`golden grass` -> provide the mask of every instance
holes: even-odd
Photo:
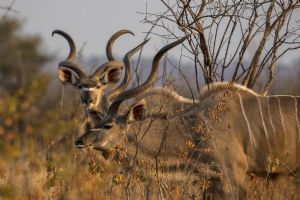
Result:
[[[49,149],[41,147],[37,145],[22,146],[14,144],[1,144],[0,173],[0,195],[1,199],[16,199],[20,200],[39,199],[125,199],[127,196],[130,199],[145,199],[147,194],[147,187],[151,186],[151,181],[146,174],[138,176],[138,172],[133,176],[129,186],[130,190],[130,194],[126,194],[126,189],[127,179],[125,175],[118,173],[118,164],[111,162],[112,163],[101,164],[104,162],[97,152],[93,152],[89,153],[81,151],[75,149],[71,142],[65,142],[63,148],[57,147]],[[259,178],[253,178],[248,184],[248,199],[297,199],[296,192],[292,185],[287,185],[285,180],[283,185],[277,185],[265,179]],[[152,181],[152,188],[158,196],[167,198],[178,199],[182,197],[182,190],[178,184],[170,183],[160,185],[163,190],[155,187]],[[201,191],[201,184],[193,182],[189,186]],[[198,199],[196,195],[191,194],[189,197],[185,195],[184,199]]]

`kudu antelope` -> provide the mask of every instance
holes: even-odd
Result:
[[[131,31],[127,30],[121,30],[115,33],[109,40],[106,47],[106,52],[109,62],[106,63],[97,68],[93,74],[87,75],[81,70],[81,66],[74,63],[74,61],[76,54],[76,47],[72,38],[68,34],[64,32],[59,30],[55,30],[52,34],[58,34],[64,37],[68,41],[70,48],[70,52],[66,60],[59,63],[58,72],[58,76],[60,81],[64,84],[71,84],[79,90],[82,103],[85,109],[85,114],[84,121],[82,124],[82,129],[84,129],[79,132],[83,132],[93,127],[95,118],[96,120],[100,114],[101,117],[108,109],[111,100],[128,86],[131,74],[131,69],[125,66],[125,72],[123,80],[119,86],[108,93],[104,95],[104,91],[107,87],[116,83],[120,81],[121,70],[124,64],[122,62],[116,61],[112,53],[112,47],[116,39],[122,35],[129,33],[129,34],[134,35]],[[146,40],[131,51],[129,54],[132,54],[140,49],[143,45],[150,40]]]
[[[89,75],[85,74],[82,70],[82,67],[74,63],[75,58],[76,54],[76,47],[74,42],[72,38],[66,33],[60,30],[56,30],[52,32],[52,35],[57,34],[61,35],[67,40],[70,47],[70,52],[66,60],[59,63],[58,72],[58,77],[60,81],[64,84],[71,84],[80,91],[80,95],[82,103],[87,110],[92,109],[99,110],[102,102],[104,91],[107,87],[116,84],[120,80],[123,63],[116,60],[112,53],[112,47],[116,39],[125,34],[129,34],[134,35],[131,31],[127,30],[121,30],[115,33],[109,40],[106,47],[106,54],[109,61],[96,69],[93,74]],[[115,95],[124,90],[124,86],[126,89],[126,82],[123,82],[120,86],[111,91],[111,95],[107,97],[110,98]],[[103,108],[101,109],[107,110],[107,108]],[[107,103],[102,106],[106,106]]]
[[[122,83],[115,89],[104,95],[104,91],[107,87],[120,81],[121,70],[123,63],[116,60],[112,53],[112,48],[115,41],[121,36],[125,34],[129,34],[134,35],[130,30],[121,30],[115,33],[109,40],[106,47],[106,54],[109,61],[97,68],[92,75],[87,75],[82,71],[82,67],[74,63],[76,52],[76,47],[72,38],[66,33],[60,30],[54,30],[51,35],[57,34],[61,35],[67,40],[70,47],[70,52],[66,60],[59,63],[58,72],[58,77],[62,84],[71,84],[80,91],[81,101],[85,108],[89,110],[89,113],[97,114],[95,113],[103,114],[107,111],[110,104],[115,97],[120,93],[125,90],[128,85],[131,78],[131,68],[129,65],[125,65],[125,74]],[[157,87],[145,94],[144,96],[157,95],[173,98],[179,98],[184,99],[184,97],[180,97],[177,93],[166,88]],[[148,39],[129,52],[128,55],[132,55],[150,40]],[[103,112],[97,112],[101,110]],[[101,106],[102,109],[98,108]]]
[[[159,60],[162,54],[182,41],[181,40],[165,47],[154,57],[152,72],[146,82],[138,87],[121,93],[114,100],[105,116],[101,118],[95,128],[88,131],[82,136],[78,138],[75,144],[78,148],[83,148],[99,150],[107,158],[119,159],[125,163],[132,158],[136,158],[137,152],[140,156],[135,161],[138,166],[146,160],[152,160],[157,178],[167,172],[173,173],[175,178],[178,174],[185,174],[188,182],[196,183],[204,175],[210,182],[210,191],[220,198],[245,198],[247,176],[252,174],[264,177],[272,174],[285,175],[292,174],[298,177],[300,162],[300,126],[299,121],[300,97],[292,96],[262,96],[243,86],[231,83],[215,83],[200,96],[199,102],[184,111],[168,116],[164,123],[166,128],[158,133],[152,132],[145,134],[137,135],[132,131],[147,120],[147,115],[146,103],[143,99],[131,106],[125,114],[118,114],[119,106],[123,101],[143,94],[156,78]]]

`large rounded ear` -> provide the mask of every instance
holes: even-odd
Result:
[[[92,121],[99,121],[99,122],[103,119],[105,115],[102,113],[96,110],[92,109],[90,110],[88,110],[88,114]]]
[[[82,75],[78,73],[78,72],[66,67],[60,66],[58,69],[58,77],[60,81],[64,84],[68,84],[77,85],[79,81],[81,76]]]
[[[103,84],[115,84],[119,82],[121,78],[122,68],[124,67],[111,67],[107,69],[100,78],[100,80],[102,83]]]
[[[132,105],[126,113],[125,116],[125,118],[128,124],[129,123],[135,121],[139,121],[143,120],[147,111],[146,104],[146,103],[145,99],[143,99]]]

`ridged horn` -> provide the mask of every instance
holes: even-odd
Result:
[[[133,36],[135,35],[132,31],[128,30],[124,30],[126,29],[122,30],[121,30],[112,35],[108,42],[107,41],[106,50],[106,54],[109,61],[111,61],[116,60],[112,54],[112,49],[113,45],[117,38],[118,38],[122,35],[127,34],[127,33],[133,35]]]
[[[66,61],[73,62],[74,62],[76,55],[76,47],[74,42],[70,35],[69,36],[66,32],[59,30],[54,30],[52,33],[52,37],[53,37],[55,33],[56,34],[63,36],[68,42],[70,48],[70,52],[66,60]]]
[[[141,85],[135,88],[133,88],[120,94],[119,96],[115,98],[113,102],[109,108],[108,113],[109,116],[115,117],[117,116],[120,105],[124,100],[132,98],[137,96],[141,94],[154,83],[157,78],[159,66],[159,63],[161,58],[167,51],[181,43],[189,37],[191,36],[189,35],[186,36],[166,46],[159,50],[159,51],[155,56],[152,63],[152,70],[147,80]]]
[[[124,78],[122,82],[117,88],[113,90],[109,93],[108,98],[109,101],[118,95],[126,89],[130,81],[131,77],[131,66],[130,59],[133,55],[134,54],[144,46],[150,39],[151,38],[149,38],[125,54],[123,61],[125,66],[125,73]]]

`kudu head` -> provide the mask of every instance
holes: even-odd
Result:
[[[120,105],[123,101],[137,96],[142,94],[146,90],[154,83],[157,78],[160,59],[167,51],[179,44],[190,36],[187,36],[162,48],[155,56],[153,60],[151,73],[146,81],[141,85],[137,87],[123,92],[118,95],[110,106],[108,111],[106,115],[99,118],[99,121],[93,129],[87,131],[83,136],[79,137],[75,143],[78,149],[79,148],[93,149],[101,151],[103,156],[107,159],[116,146],[122,145],[122,141],[124,141],[126,133],[132,122],[136,121],[140,121],[144,119],[146,111],[146,104],[145,100],[141,100],[130,107],[124,115],[119,115],[118,112]],[[130,66],[130,55],[126,54],[123,60],[124,64]]]
[[[89,109],[88,112],[89,118],[93,125],[97,124],[99,120],[101,120],[105,114],[108,110],[112,99],[113,99],[118,95],[125,90],[129,83],[131,78],[131,65],[127,62],[129,62],[129,58],[130,57],[145,45],[150,39],[148,39],[143,42],[128,52],[125,57],[128,57],[128,59],[126,59],[124,60],[125,64],[125,71],[124,78],[119,86],[110,92],[103,95],[101,100],[102,112],[96,109]]]
[[[109,40],[106,47],[106,51],[107,57],[109,61],[99,67],[91,74],[87,75],[82,69],[82,67],[74,63],[75,58],[76,54],[76,47],[74,42],[72,38],[66,33],[60,30],[56,30],[52,32],[52,35],[57,34],[61,35],[68,41],[70,48],[70,52],[66,60],[59,63],[58,72],[58,77],[62,84],[71,84],[80,91],[80,95],[82,103],[86,109],[97,109],[101,101],[104,91],[107,87],[117,83],[121,77],[121,71],[124,64],[122,62],[116,61],[112,53],[112,47],[116,39],[122,35],[128,33],[134,35],[131,31],[127,30],[121,30],[115,33]],[[120,86],[114,90],[113,89],[113,93],[116,93],[122,89],[123,87]]]

